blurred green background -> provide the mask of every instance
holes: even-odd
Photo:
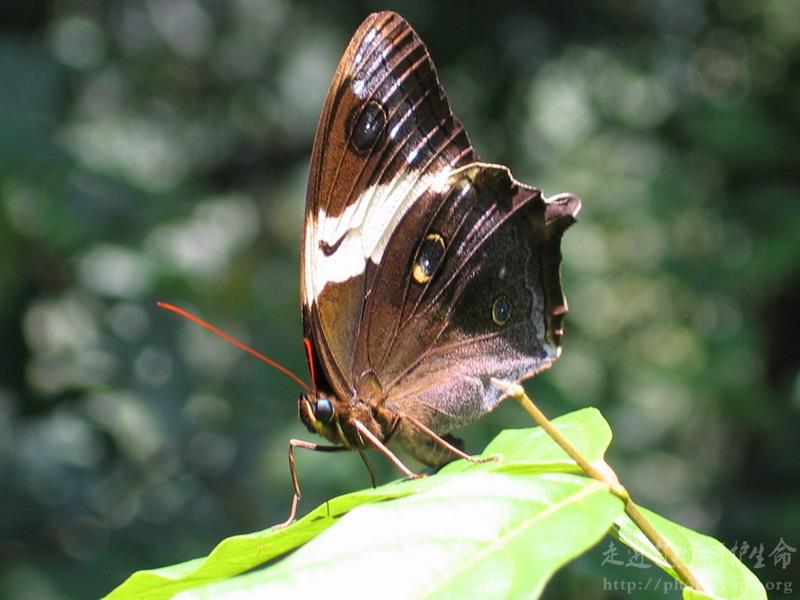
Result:
[[[224,536],[259,530],[286,518],[291,492],[285,451],[288,437],[310,437],[296,418],[296,384],[208,332],[154,306],[161,299],[189,308],[305,376],[298,301],[298,257],[308,159],[321,104],[341,52],[364,15],[387,5],[256,0],[34,1],[0,4],[0,595],[16,598],[99,596],[135,570],[179,562],[204,554]],[[428,45],[452,104],[483,160],[508,164],[517,178],[553,193],[569,190],[585,199],[580,221],[564,238],[564,279],[570,306],[563,359],[527,386],[550,417],[589,405],[600,407],[616,434],[610,460],[640,503],[720,539],[769,585],[795,580],[800,557],[785,566],[768,555],[781,539],[796,549],[800,538],[800,11],[793,0],[666,0],[559,3],[499,2],[489,5],[419,1],[389,5],[407,17]],[[331,495],[365,487],[369,480],[357,455],[303,455],[298,458],[305,512]],[[607,543],[556,577],[549,598],[624,598],[602,583],[657,573],[600,563]],[[530,426],[527,416],[509,404],[465,432],[470,450],[479,451],[501,428]],[[376,456],[383,481],[398,476]]]

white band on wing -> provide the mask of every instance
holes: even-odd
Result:
[[[393,233],[402,219],[422,194],[431,189],[439,191],[445,187],[451,170],[447,167],[436,173],[427,173],[421,176],[417,170],[403,170],[390,182],[369,187],[337,217],[327,216],[324,210],[309,215],[306,224],[304,256],[304,275],[305,303],[310,306],[328,283],[342,282],[363,273],[368,258],[378,264]],[[323,248],[330,248],[329,253],[323,252]]]

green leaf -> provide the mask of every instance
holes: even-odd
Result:
[[[507,472],[521,471],[530,472],[552,472],[561,471],[583,473],[572,460],[547,434],[543,429],[537,427],[528,429],[512,429],[503,431],[485,448],[482,457],[502,455],[502,463],[498,468],[497,463],[483,463],[485,468]],[[598,410],[590,407],[573,412],[553,420],[555,426],[590,462],[602,461],[605,453],[611,443],[612,435],[609,425]],[[442,469],[439,473],[451,473],[481,467],[461,460],[451,463]]]
[[[670,521],[646,509],[640,507],[641,511],[670,545],[686,563],[706,591],[706,595],[685,587],[683,594],[684,599],[717,598],[724,598],[730,600],[754,600],[767,597],[765,589],[756,576],[721,543],[713,538],[693,531]],[[616,520],[614,533],[621,542],[645,556],[674,577],[675,573],[657,550],[626,515],[622,515]]]
[[[181,597],[201,598],[231,595],[261,597],[329,595],[331,590],[347,590],[348,598],[371,597],[536,597],[556,570],[591,547],[611,528],[620,541],[647,557],[674,577],[672,569],[623,512],[623,503],[603,484],[580,474],[578,468],[541,428],[502,431],[489,445],[482,456],[495,458],[483,463],[456,461],[429,478],[396,481],[380,487],[351,493],[326,502],[288,528],[232,537],[220,543],[207,557],[168,567],[135,573],[109,595],[113,598],[165,598],[180,593]],[[755,576],[720,543],[641,509],[705,586],[706,594],[685,588],[682,596],[687,599],[730,598],[766,598],[765,591]],[[553,423],[591,462],[600,463],[611,440],[610,428],[598,411],[589,407],[557,419]],[[273,560],[278,561],[267,569],[240,575]]]
[[[477,464],[456,460],[436,475],[412,481],[396,481],[378,488],[363,490],[332,499],[319,507],[286,529],[276,530],[270,528],[258,533],[234,536],[223,541],[206,557],[167,567],[136,572],[112,592],[108,598],[167,598],[180,591],[227,578],[245,572],[296,549],[335,523],[340,516],[363,504],[405,497],[439,486],[463,471],[525,473],[531,474],[571,470],[577,473],[577,468],[561,449],[539,428],[504,431],[487,447],[483,456],[501,459]],[[597,409],[586,408],[553,420],[554,425],[574,443],[591,460],[600,460],[611,439],[610,429]],[[464,532],[469,529],[471,523],[465,523]]]
[[[389,492],[389,485],[383,488],[365,490],[338,497],[320,506],[291,526],[283,529],[269,528],[260,532],[230,537],[220,542],[208,556],[167,567],[136,572],[109,594],[107,598],[168,598],[180,591],[209,582],[221,580],[255,568],[302,545],[336,522],[337,518],[361,504],[399,497],[411,491],[399,489]]]
[[[682,595],[683,600],[723,600],[719,596],[715,596],[710,594],[698,591],[688,587],[683,588]]]
[[[442,483],[423,492],[387,503],[364,506],[346,516],[336,525],[274,567],[186,593],[186,598],[205,598],[247,593],[255,597],[322,597],[331,590],[348,590],[349,597],[437,598],[532,596],[540,592],[555,570],[599,541],[624,506],[608,493],[606,485],[574,474],[552,473],[524,476],[493,472],[472,472],[442,479]],[[389,589],[375,588],[383,581]]]

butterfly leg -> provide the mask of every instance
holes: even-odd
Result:
[[[408,468],[399,458],[360,421],[354,419],[353,423],[358,432],[369,441],[372,446],[383,454],[402,472],[408,477],[414,479],[424,477],[424,474],[415,473]]]
[[[291,504],[290,513],[287,520],[273,527],[277,529],[283,528],[288,526],[295,520],[301,493],[298,477],[297,477],[294,453],[294,448],[302,448],[314,451],[327,452],[331,452],[347,450],[347,448],[340,446],[325,446],[297,439],[290,439],[288,449],[289,468],[294,492]]]
[[[377,488],[377,481],[373,466],[372,466],[363,450],[359,448],[356,448],[362,460],[370,475],[371,483],[373,488]]]
[[[417,419],[407,414],[403,414],[402,418],[407,420],[428,436],[441,447],[447,450],[456,456],[473,463],[481,463],[495,460],[495,457],[475,457],[463,452],[463,442],[449,434],[444,436],[440,436]],[[453,442],[462,445],[462,448],[457,447]]]

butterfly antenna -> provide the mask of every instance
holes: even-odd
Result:
[[[213,332],[234,345],[256,357],[270,365],[291,378],[301,386],[306,392],[310,391],[309,386],[295,374],[287,368],[273,360],[265,356],[209,323],[185,310],[165,302],[158,301],[156,306],[174,312],[191,321]]]

